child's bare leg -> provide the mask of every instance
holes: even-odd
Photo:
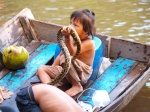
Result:
[[[37,70],[37,74],[42,83],[48,83],[52,81],[52,79],[56,78],[60,73],[62,71],[62,67],[60,66],[52,66],[54,65],[50,66],[45,65],[45,66],[38,67],[40,68]]]
[[[72,87],[66,91],[67,94],[72,97],[83,91],[83,88],[80,82],[78,82],[73,78],[70,76],[69,77],[70,81],[72,85]]]
[[[45,68],[41,66],[41,68],[40,66],[38,70],[37,71],[37,75],[42,83],[49,83],[51,81],[51,77],[47,74]]]

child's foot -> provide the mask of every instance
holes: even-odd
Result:
[[[81,86],[73,86],[65,92],[67,93],[67,94],[72,97],[83,91],[83,87]]]

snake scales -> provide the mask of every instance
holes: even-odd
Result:
[[[71,62],[75,68],[76,69],[80,69],[76,63],[75,64],[75,60],[79,54],[81,49],[81,42],[79,37],[76,31],[72,27],[68,27],[66,28],[70,30],[70,34],[73,38],[76,43],[77,47],[77,49],[75,55],[71,58],[70,54],[67,47],[66,46],[65,42],[64,41],[64,36],[61,32],[62,28],[58,31],[57,36],[57,40],[65,57],[65,64],[62,71],[61,72],[59,76],[58,76],[53,80],[49,83],[47,84],[54,85],[61,81],[67,74],[70,68]]]

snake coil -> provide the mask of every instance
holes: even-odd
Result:
[[[81,50],[81,42],[79,37],[76,31],[76,30],[71,27],[68,27],[66,28],[70,30],[70,34],[73,38],[76,43],[77,47],[77,49],[75,55],[71,58],[70,54],[66,45],[64,41],[64,36],[61,31],[62,29],[62,28],[58,31],[57,36],[57,40],[65,57],[65,64],[62,71],[61,72],[59,76],[58,76],[53,80],[49,83],[47,84],[54,85],[61,81],[67,74],[70,68],[71,62],[75,68],[76,69],[80,70],[80,69],[76,63],[75,64],[75,60],[79,54]]]

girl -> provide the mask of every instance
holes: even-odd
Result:
[[[93,36],[95,33],[95,22],[94,17],[95,19],[95,14],[87,9],[83,9],[85,10],[78,10],[73,12],[70,17],[70,26],[74,28],[78,34],[80,38],[81,42],[81,50],[76,60],[76,62],[81,69],[80,71],[76,71],[74,67],[71,64],[71,67],[67,75],[63,80],[62,82],[66,84],[66,82],[71,84],[72,86],[71,88],[66,91],[66,93],[72,97],[83,91],[83,87],[82,85],[86,83],[90,77],[90,76],[92,73],[92,66],[94,58],[95,50],[94,46],[94,42],[90,37],[91,34]],[[46,65],[42,66],[38,69],[37,74],[40,79],[42,83],[47,83],[51,81],[51,79],[53,79],[59,75],[62,69],[62,66],[64,62],[64,56],[62,52],[60,52],[53,64],[50,66]],[[63,27],[62,31],[61,31],[65,37],[65,42],[67,47],[69,51],[71,56],[75,56],[74,55],[76,51],[77,47],[73,39],[70,34],[70,31],[64,27]]]

